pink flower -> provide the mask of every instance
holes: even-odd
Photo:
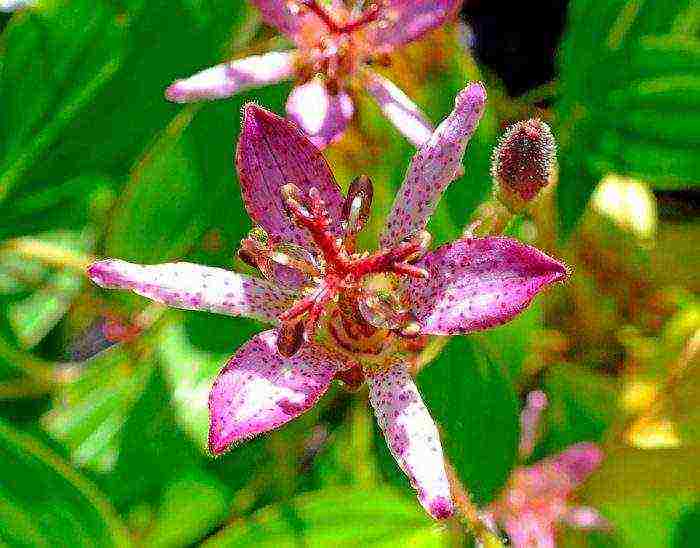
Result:
[[[322,154],[295,124],[251,103],[244,108],[242,129],[236,159],[246,209],[257,226],[243,242],[238,256],[258,268],[265,278],[187,263],[174,263],[145,266],[112,259],[100,260],[89,267],[90,278],[101,287],[127,289],[173,307],[255,318],[275,325],[244,344],[223,368],[211,389],[209,447],[213,454],[220,454],[235,444],[285,424],[313,406],[336,378],[351,386],[368,383],[371,403],[395,460],[409,478],[426,510],[436,519],[452,515],[453,506],[438,432],[408,371],[427,336],[465,333],[505,323],[526,307],[541,289],[567,276],[565,266],[536,249],[505,237],[463,238],[429,252],[430,236],[424,229],[444,189],[458,174],[465,148],[484,110],[485,92],[481,84],[471,84],[456,97],[455,108],[413,158],[380,240],[379,252],[357,252],[354,240],[369,215],[373,187],[366,176],[354,180],[344,198]]]
[[[184,102],[225,98],[247,89],[294,78],[300,82],[290,94],[287,103],[287,115],[302,128],[317,147],[322,148],[342,135],[354,112],[352,89],[362,87],[373,97],[384,114],[411,143],[418,147],[431,136],[433,128],[417,106],[395,85],[369,68],[373,61],[401,46],[420,38],[429,31],[443,24],[457,13],[462,0],[380,0],[368,3],[365,9],[348,9],[341,0],[251,0],[261,12],[264,20],[292,40],[298,48],[290,51],[277,51],[228,62],[204,70],[186,79],[176,81],[165,92],[170,101]]]
[[[485,511],[484,519],[494,530],[497,522],[504,528],[514,548],[555,548],[556,524],[563,523],[582,529],[608,529],[608,522],[592,507],[575,505],[571,500],[574,492],[599,466],[604,454],[596,444],[583,442],[572,445],[560,453],[529,466],[522,466],[514,469],[504,493]],[[521,458],[527,458],[534,448],[538,435],[537,431],[542,411],[547,407],[547,396],[539,390],[529,394],[526,406],[521,415],[521,441],[520,448]]]

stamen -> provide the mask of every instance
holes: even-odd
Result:
[[[408,263],[417,261],[427,252],[431,237],[427,231],[419,231],[406,238],[394,248],[378,252],[356,263],[353,273],[358,278],[372,273],[391,272],[422,278],[427,278],[427,273],[423,268],[414,267]]]
[[[299,225],[307,229],[321,252],[326,263],[337,272],[346,273],[350,264],[346,253],[342,246],[342,240],[340,243],[329,230],[331,223],[323,201],[317,188],[313,187],[309,190],[308,198],[304,197],[300,189],[295,185],[290,183],[281,187],[283,201],[294,221]]]
[[[391,266],[391,271],[397,274],[405,275],[416,278],[422,279],[426,279],[430,276],[426,269],[418,267],[405,263],[397,263]]]
[[[299,320],[292,320],[282,323],[278,330],[277,343],[277,348],[280,355],[287,357],[293,356],[300,348],[304,341],[303,334],[303,322]]]
[[[309,311],[307,319],[304,326],[304,332],[303,334],[305,341],[310,342],[312,339],[317,329],[320,318],[325,309],[325,305],[335,296],[337,292],[327,286],[322,291],[318,293],[313,305]]]
[[[269,256],[270,260],[278,264],[298,270],[312,277],[322,276],[322,272],[311,254],[303,248],[299,246],[291,244],[282,244],[274,247]]]
[[[281,322],[285,322],[300,317],[312,307],[319,292],[313,294],[305,297],[298,301],[278,317]]]
[[[363,292],[359,300],[359,310],[364,320],[375,327],[385,329],[397,329],[403,325],[406,311],[393,293],[389,293],[384,291],[377,291],[369,290]]]
[[[343,217],[346,223],[345,247],[348,252],[353,252],[355,248],[356,236],[364,227],[369,219],[373,197],[373,185],[371,179],[365,175],[361,175],[353,180],[350,185],[343,207]]]

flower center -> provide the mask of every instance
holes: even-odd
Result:
[[[316,0],[299,0],[300,7],[314,13],[321,22],[323,29],[318,29],[318,23],[310,25],[309,33],[302,33],[302,49],[304,50],[300,70],[302,80],[310,79],[318,74],[323,74],[329,92],[335,94],[346,85],[346,80],[357,72],[358,68],[373,56],[368,48],[368,42],[363,35],[364,29],[370,24],[378,21],[380,14],[378,6],[374,3],[355,16],[349,16],[345,13],[335,14]]]
[[[375,4],[371,4],[369,8],[361,12],[359,16],[353,18],[346,22],[342,23],[338,22],[321,4],[318,0],[301,0],[300,4],[315,14],[326,26],[331,33],[338,34],[349,34],[378,19],[379,15],[379,7]]]
[[[362,175],[351,183],[342,211],[343,237],[336,237],[335,226],[317,189],[312,187],[306,195],[292,183],[281,188],[283,200],[288,213],[295,224],[308,230],[318,250],[318,257],[306,250],[306,259],[299,250],[294,256],[285,256],[284,266],[292,269],[301,277],[306,277],[312,288],[279,317],[281,323],[278,347],[281,354],[290,355],[295,353],[303,343],[313,340],[323,319],[326,333],[333,345],[357,355],[379,356],[387,346],[400,338],[413,339],[419,335],[419,326],[412,314],[402,303],[397,293],[398,279],[402,276],[426,278],[429,273],[414,264],[427,252],[431,239],[428,231],[420,231],[405,238],[394,247],[370,253],[356,251],[356,237],[368,221],[373,192],[370,179]],[[266,273],[265,268],[259,266],[275,262],[274,248],[267,252],[250,237],[242,242],[240,256]]]

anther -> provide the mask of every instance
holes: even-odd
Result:
[[[402,239],[400,247],[406,246],[410,250],[403,258],[404,262],[412,263],[417,261],[423,257],[428,251],[432,242],[432,236],[427,230],[420,230]]]
[[[303,202],[304,202],[301,190],[296,185],[289,183],[282,186],[280,190],[283,202],[291,217],[297,222],[312,221],[312,216],[311,212],[306,206]]]
[[[304,331],[304,322],[297,319],[284,322],[279,327],[277,335],[277,349],[281,356],[288,357],[293,356],[300,348],[304,341],[303,333]]]
[[[365,175],[361,175],[353,180],[350,185],[348,191],[342,210],[343,218],[346,224],[346,249],[350,251],[354,250],[355,237],[364,227],[369,219],[373,197],[373,185],[371,179]]]

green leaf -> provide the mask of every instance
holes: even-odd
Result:
[[[567,446],[580,441],[598,441],[618,413],[615,384],[611,379],[574,364],[564,364],[548,370],[545,379],[544,388],[549,398],[549,406],[546,412],[547,422],[547,430],[542,442],[533,456],[535,461],[542,456],[560,451]]]
[[[479,504],[486,504],[495,497],[507,479],[516,461],[519,438],[519,413],[517,397],[508,370],[490,357],[471,337],[452,337],[440,356],[420,372],[417,381],[427,406],[440,428],[443,448],[458,473],[460,478]]]
[[[165,377],[172,391],[174,409],[179,423],[190,436],[195,444],[205,451],[208,437],[208,394],[214,379],[228,359],[251,335],[260,330],[254,323],[241,319],[205,315],[189,314],[184,323],[174,324],[164,329],[159,347],[159,356]],[[196,347],[188,335],[188,331],[200,335],[199,340],[208,342],[207,347],[203,348]],[[212,332],[222,339],[220,345],[213,340]],[[221,347],[212,351],[211,346]]]
[[[64,546],[68,543],[72,546],[96,547],[123,546],[129,544],[126,529],[98,490],[48,449],[27,435],[16,432],[4,422],[0,422],[0,537],[5,544],[16,546]]]
[[[700,476],[695,464],[698,447],[689,447],[676,449],[642,450],[628,448],[608,450],[601,469],[590,478],[585,487],[586,502],[597,508],[611,521],[616,535],[622,542],[622,546],[637,547],[670,547],[675,527],[681,515],[695,503],[700,485]]]
[[[89,361],[76,378],[59,389],[55,396],[51,410],[42,419],[42,425],[51,434],[67,446],[74,464],[108,472],[114,467],[118,454],[122,430],[132,408],[144,389],[152,370],[150,361],[145,360],[135,364],[127,350],[121,347],[113,347]]]
[[[308,493],[291,500],[288,504],[281,504],[264,508],[247,520],[234,523],[203,545],[210,548],[220,546],[261,546],[292,547],[301,545],[310,547],[333,546],[387,546],[407,545],[419,547],[440,546],[446,543],[446,536],[440,532],[417,504],[409,502],[387,489],[374,489],[370,492],[349,488]]]
[[[578,221],[595,186],[604,174],[611,171],[640,178],[659,188],[686,188],[700,182],[700,170],[695,160],[697,144],[697,113],[700,108],[700,83],[695,68],[700,57],[700,44],[695,27],[684,23],[695,19],[698,8],[686,0],[675,2],[656,2],[629,0],[602,2],[575,0],[569,8],[569,23],[560,54],[561,76],[560,98],[556,105],[560,171],[558,193],[560,220],[564,233],[568,234]]]
[[[165,489],[158,512],[153,523],[149,525],[147,535],[142,540],[140,545],[152,548],[176,547],[189,545],[195,542],[226,517],[228,506],[227,489],[216,478],[201,470],[195,468],[171,483]]]
[[[127,0],[121,2],[59,1],[17,15],[3,34],[4,57],[0,74],[0,98],[4,107],[0,127],[4,149],[0,149],[0,201],[30,194],[60,184],[81,174],[97,173],[121,179],[156,133],[183,107],[166,102],[162,95],[164,88],[172,81],[221,60],[225,56],[223,45],[232,40],[240,45],[248,40],[255,25],[246,26],[250,7],[242,1],[233,9],[230,1],[218,0],[193,8],[190,1],[150,2]]]

